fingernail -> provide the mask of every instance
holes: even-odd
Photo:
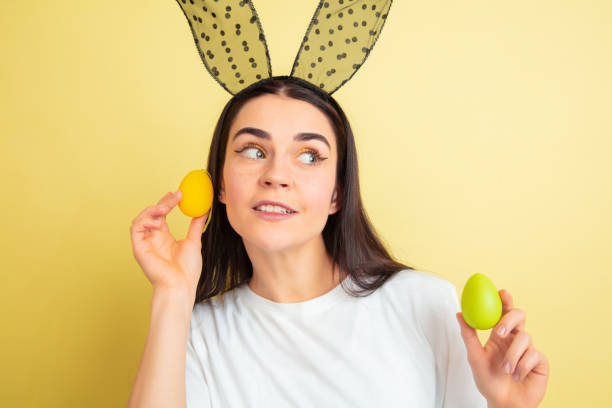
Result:
[[[504,370],[506,374],[510,373],[510,371],[511,367],[509,362],[506,362],[504,366]]]
[[[505,325],[504,327],[503,325],[499,327],[498,332],[499,335],[503,336],[506,331]]]
[[[514,379],[514,380],[518,381],[519,379],[519,374],[520,373],[516,372],[513,377]]]

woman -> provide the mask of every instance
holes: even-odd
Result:
[[[216,194],[210,224],[202,236],[208,214],[192,220],[186,239],[175,242],[164,219],[181,199],[181,192],[169,193],[134,219],[131,230],[134,255],[154,288],[150,332],[128,406],[236,407],[241,406],[304,406],[535,407],[544,396],[549,370],[547,358],[533,347],[530,337],[525,331],[525,313],[513,307],[511,295],[502,289],[503,316],[483,348],[474,330],[465,324],[461,316],[455,287],[448,281],[394,261],[378,239],[363,210],[359,189],[356,151],[351,128],[341,108],[333,98],[300,78],[272,77],[247,87],[228,102],[217,123],[209,154],[208,166]]]

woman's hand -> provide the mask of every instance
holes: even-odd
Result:
[[[466,324],[461,312],[456,315],[461,328],[461,334],[467,349],[468,359],[477,386],[482,395],[488,400],[489,407],[502,408],[526,408],[537,407],[545,393],[549,376],[549,363],[546,356],[534,348],[530,335],[525,330],[525,312],[519,309],[513,308],[513,302],[511,294],[503,289],[499,291],[502,302],[502,317],[498,323],[493,329],[484,347],[481,344],[475,329]],[[498,331],[502,328],[506,331],[502,334]],[[509,364],[509,372],[506,372],[506,364]]]
[[[174,193],[168,193],[154,206],[146,207],[133,221],[130,230],[134,257],[153,286],[155,290],[180,290],[195,295],[197,286],[202,270],[201,238],[205,223],[211,210],[200,217],[192,218],[186,238],[177,242],[169,230],[165,217],[181,200],[182,194],[180,190]]]

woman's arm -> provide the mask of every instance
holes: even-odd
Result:
[[[168,192],[155,206],[146,207],[132,222],[130,231],[134,256],[153,288],[150,326],[141,362],[128,403],[128,408],[154,407],[186,408],[186,358],[187,342],[197,286],[202,272],[201,236],[210,211],[200,217],[192,218],[186,238],[177,241],[171,233],[164,217],[181,201],[183,191],[179,190],[175,193]]]
[[[151,313],[150,326],[142,358],[128,403],[128,408],[138,408],[142,407],[153,408],[159,407],[170,408],[186,408],[185,370],[186,352],[186,345],[193,306],[193,301],[188,301],[196,297],[179,291],[159,290],[154,292],[151,302]]]

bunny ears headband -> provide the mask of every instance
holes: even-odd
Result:
[[[296,56],[290,76],[305,80],[330,95],[347,82],[364,63],[378,38],[386,20],[392,0],[321,0],[318,5]],[[272,77],[271,62],[261,23],[251,0],[176,0],[187,19],[201,58],[207,70],[224,89],[233,95],[255,83]],[[290,2],[282,2],[289,7]]]

